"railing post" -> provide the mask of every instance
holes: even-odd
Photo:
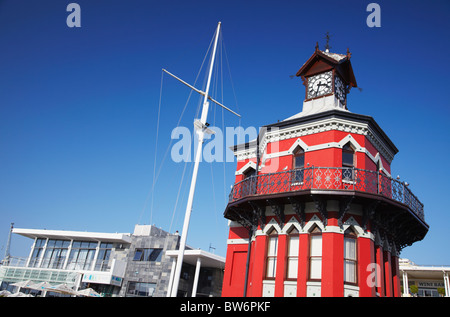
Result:
[[[406,197],[405,193],[406,189],[405,182],[402,182],[403,188],[403,203],[406,204]]]
[[[377,179],[376,183],[377,189],[377,194],[380,194],[380,188],[378,187],[380,187],[379,183],[380,185],[380,178],[379,180],[380,176],[379,169],[377,169]]]
[[[356,186],[357,182],[359,184],[358,180],[357,179],[355,171],[355,167],[353,165],[352,168],[352,179],[351,179],[353,183],[352,186],[353,184],[353,190],[355,190],[359,187]],[[363,189],[366,190],[366,188]]]

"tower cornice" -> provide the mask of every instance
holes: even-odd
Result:
[[[294,138],[332,130],[354,133],[366,136],[369,141],[375,148],[390,164],[398,150],[394,144],[383,131],[372,117],[339,110],[332,110],[315,114],[286,120],[264,126],[261,131],[259,146],[259,152],[263,157],[268,143],[275,142],[286,139]],[[257,142],[256,140],[231,147],[238,160],[238,161],[251,158],[256,157],[256,150]]]

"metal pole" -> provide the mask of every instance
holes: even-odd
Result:
[[[3,262],[4,265],[8,265],[10,260],[10,253],[11,237],[13,229],[14,223],[11,223],[10,227],[10,231],[8,237],[8,239],[6,247],[5,254]]]
[[[249,238],[247,256],[246,269],[245,273],[245,277],[244,292],[243,297],[247,297],[247,289],[248,281],[249,267],[251,248],[251,243],[254,230],[253,226],[251,226],[251,227],[249,230]]]
[[[173,286],[171,296],[176,297],[177,295],[182,266],[186,244],[187,235],[192,208],[195,189],[198,171],[200,156],[202,152],[202,148],[204,136],[204,132],[202,128],[197,130],[199,140],[197,152],[195,158],[195,163],[190,188],[188,201],[185,213],[185,217],[182,232],[177,260]],[[217,28],[213,52],[212,55],[207,84],[205,92],[202,113],[200,121],[205,126],[207,117],[209,105],[208,98],[207,99],[216,51],[221,22],[219,22]]]

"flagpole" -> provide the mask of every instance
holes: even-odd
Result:
[[[196,129],[199,141],[196,154],[194,168],[190,188],[188,200],[185,213],[185,217],[182,232],[175,270],[175,274],[173,284],[171,290],[171,297],[176,297],[177,295],[184,255],[191,212],[192,210],[193,201],[197,178],[199,164],[202,151],[202,147],[204,139],[205,129],[203,128]],[[200,122],[202,127],[206,127],[206,121],[209,107],[208,96],[215,57],[221,22],[219,22],[217,28],[215,38],[214,46],[212,54],[208,77],[204,98],[203,107]]]

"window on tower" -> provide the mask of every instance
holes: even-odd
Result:
[[[297,279],[298,267],[299,244],[299,233],[297,229],[294,228],[289,232],[288,241],[287,267],[286,271],[287,273],[287,279]]]
[[[269,279],[274,279],[276,274],[277,255],[278,243],[278,235],[276,231],[277,230],[272,230],[269,235],[267,245],[266,269],[266,278]]]
[[[315,228],[311,231],[310,236],[310,268],[309,273],[310,271],[309,280],[321,280],[322,262],[322,233],[321,229],[316,225]]]
[[[247,169],[243,174],[244,174],[244,179],[247,178],[251,177],[256,175],[256,170],[252,168]]]
[[[357,284],[357,253],[356,255],[357,236],[350,226],[344,233],[344,282],[346,283],[353,284]]]
[[[355,158],[355,151],[349,142],[343,147],[342,154],[342,177],[343,181],[352,181],[354,180],[354,176]]]
[[[246,170],[243,174],[246,180],[242,185],[242,190],[246,195],[250,195],[255,193],[257,180],[255,176],[256,176],[256,171],[255,169],[250,167],[250,168]]]
[[[304,150],[300,147],[297,147],[293,154],[293,183],[302,183],[304,178],[304,170],[305,154]]]

